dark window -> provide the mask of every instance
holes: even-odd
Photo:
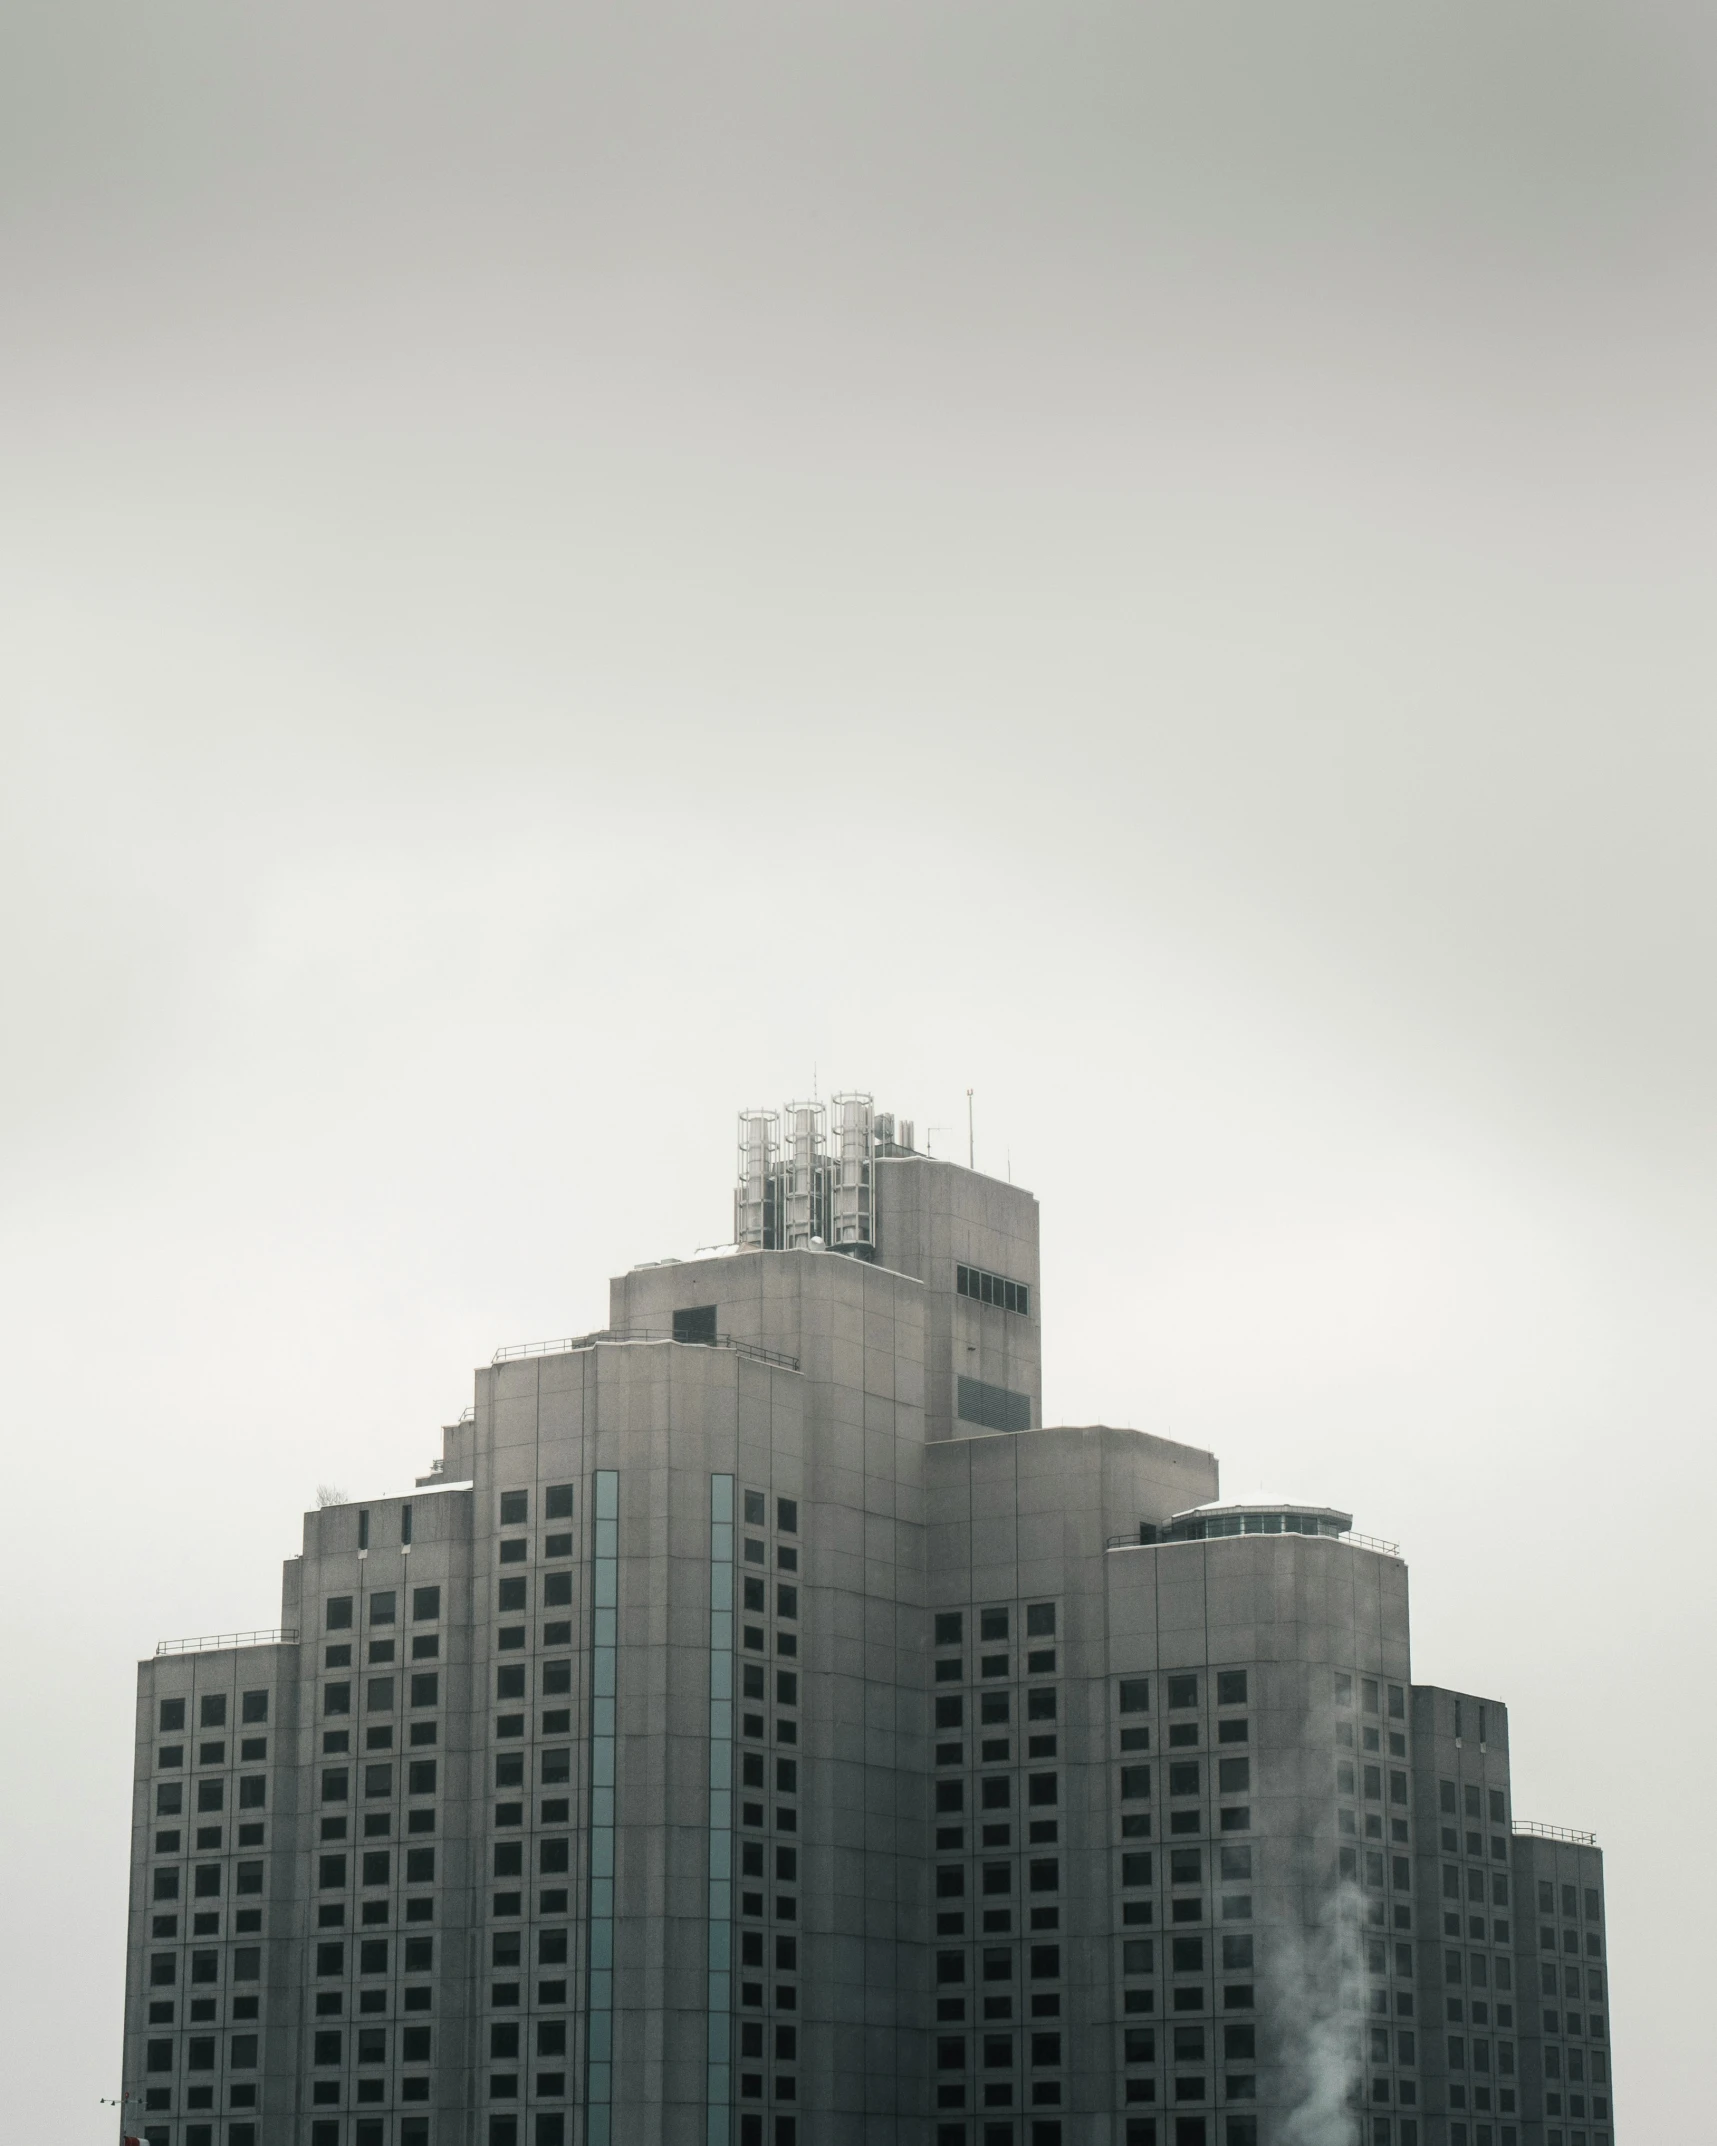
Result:
[[[1218,1763],[1218,1791],[1223,1794],[1244,1793],[1250,1788],[1250,1763],[1247,1757],[1221,1758]]]
[[[1120,1768],[1120,1794],[1123,1801],[1144,1799],[1149,1797],[1151,1792],[1151,1770],[1149,1765],[1131,1765]]]
[[[159,1728],[161,1733],[173,1733],[182,1732],[185,1726],[186,1705],[183,1697],[161,1700],[159,1710]]]
[[[369,1619],[372,1625],[380,1624],[391,1625],[396,1621],[396,1593],[392,1589],[373,1593],[369,1599]]]
[[[544,1495],[544,1518],[551,1520],[572,1518],[574,1509],[574,1493],[572,1483],[545,1486]]]
[[[522,1576],[502,1578],[498,1583],[498,1609],[501,1613],[522,1612],[527,1606],[528,1580]]]
[[[245,1723],[262,1723],[267,1721],[269,1708],[269,1694],[267,1690],[244,1692],[241,1697],[241,1720]]]
[[[1122,1713],[1148,1711],[1150,1706],[1150,1691],[1149,1680],[1145,1678],[1122,1679],[1119,1686],[1119,1708]]]
[[[1204,1942],[1202,1936],[1183,1936],[1172,1939],[1172,1965],[1174,1973],[1187,1973],[1202,1972],[1204,1961]]]
[[[1222,1939],[1222,1965],[1225,1972],[1250,1971],[1254,1964],[1254,1940],[1251,1935],[1237,1936],[1225,1935]]]
[[[1248,1673],[1244,1670],[1218,1671],[1217,1680],[1217,1705],[1224,1706],[1247,1704],[1248,1698]]]
[[[411,1595],[413,1621],[436,1621],[440,1615],[440,1585],[427,1585],[414,1588]]]
[[[676,1343],[713,1344],[717,1338],[717,1306],[711,1305],[676,1309],[672,1316],[672,1338]]]
[[[1026,1617],[1026,1631],[1028,1637],[1054,1637],[1056,1630],[1056,1607],[1054,1603],[1027,1604]]]
[[[349,1682],[329,1683],[324,1689],[324,1705],[323,1710],[325,1715],[345,1715],[351,1712],[351,1687]]]
[[[796,1586],[777,1583],[777,1614],[784,1619],[797,1619],[797,1610],[798,1590]]]
[[[200,1726],[204,1728],[224,1727],[227,1719],[227,1702],[225,1694],[207,1694],[201,1699],[199,1713]]]
[[[499,1522],[501,1526],[522,1525],[528,1522],[529,1492],[523,1489],[502,1491],[499,1502]]]
[[[957,1413],[961,1420],[995,1431],[1019,1433],[1031,1429],[1031,1404],[1029,1395],[961,1375],[956,1378]]]
[[[1030,1285],[957,1262],[956,1269],[956,1292],[962,1296],[1024,1316],[1030,1316]]]
[[[325,1625],[328,1630],[349,1630],[353,1624],[353,1598],[349,1596],[329,1597],[325,1606]]]
[[[413,1708],[434,1707],[438,1702],[438,1672],[415,1672],[410,1679],[410,1703]]]
[[[1200,1767],[1198,1761],[1178,1761],[1168,1767],[1169,1785],[1169,1794],[1174,1797],[1196,1795],[1200,1790]],[[1236,1762],[1223,1762],[1225,1766]]]
[[[766,1523],[766,1499],[763,1491],[747,1490],[743,1494],[743,1516],[746,1524],[762,1528]]]

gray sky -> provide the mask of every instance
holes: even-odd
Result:
[[[118,2065],[132,1662],[160,1637],[273,1623],[280,1561],[320,1480],[376,1495],[410,1481],[496,1344],[600,1324],[609,1271],[726,1233],[736,1107],[861,1084],[953,1145],[973,1085],[980,1161],[1043,1198],[1049,1414],[1135,1423],[1217,1449],[1228,1489],[1341,1501],[1411,1558],[1418,1674],[1508,1699],[1521,1813],[1599,1831],[1608,1854],[1622,2128],[1665,2139],[1703,2115],[1712,1661],[1713,934],[1717,36],[1703,7],[746,6],[10,5],[0,17],[0,1004],[0,1305],[14,1415],[1,1819],[0,2073],[18,2135],[105,2142]]]

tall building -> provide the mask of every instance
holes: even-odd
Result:
[[[914,1151],[911,1131],[852,1096],[742,1118],[733,1248],[617,1277],[601,1332],[496,1352],[432,1472],[405,1494],[311,1512],[285,1573],[280,1631],[165,1644],[140,1667],[124,2062],[135,2128],[154,2146],[1346,2146],[1613,2146],[1601,1857],[1591,1839],[1515,1818],[1503,1706],[1412,1682],[1404,1560],[1322,1506],[1223,1504],[1212,1454],[1133,1429],[1043,1425],[1037,1203],[1027,1191]]]

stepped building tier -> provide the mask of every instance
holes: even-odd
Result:
[[[1037,1201],[1025,1190],[913,1150],[912,1129],[847,1096],[742,1116],[733,1248],[617,1277],[600,1332],[496,1353],[430,1473],[404,1494],[307,1513],[275,1632],[166,1644],[139,1671],[125,2045],[127,2126],[155,2146],[1614,2146],[1602,1859],[1589,1837],[1515,1818],[1504,1705],[1412,1681],[1406,1563],[1338,1510],[1295,1502],[1223,1503],[1211,1453],[1130,1428],[1043,1424]]]

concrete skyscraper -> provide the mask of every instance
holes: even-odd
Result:
[[[914,1151],[912,1131],[852,1096],[742,1116],[733,1247],[616,1278],[601,1332],[496,1352],[432,1473],[403,1494],[311,1512],[285,1573],[280,1631],[165,1645],[140,1668],[125,2059],[131,2127],[156,2146],[1342,2146],[1613,2146],[1601,1856],[1590,1839],[1515,1817],[1503,1705],[1412,1681],[1405,1562],[1325,1507],[1223,1505],[1212,1454],[1132,1429],[1043,1425],[1037,1201],[1025,1190]]]

